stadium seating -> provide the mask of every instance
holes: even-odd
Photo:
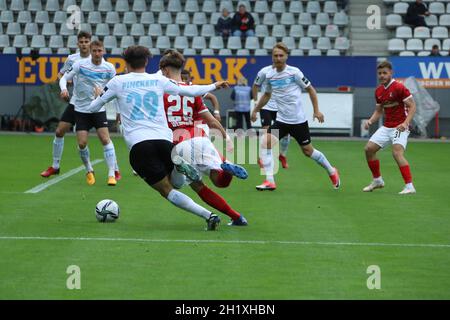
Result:
[[[446,0],[428,1],[424,1],[428,8],[431,14],[425,18],[426,27],[416,27],[407,25],[403,19],[406,13],[410,1],[383,0],[387,8],[386,26],[391,30],[389,34],[390,38],[388,45],[388,51],[392,54],[398,54],[401,56],[425,56],[429,55],[433,45],[438,45],[441,55],[448,55],[448,49],[444,48],[444,44],[441,40],[445,41],[449,38],[450,16],[448,13],[450,1]]]
[[[258,1],[222,0],[155,0],[151,1],[139,0],[78,0],[12,0],[0,2],[0,33],[3,44],[0,49],[15,47],[14,43],[23,48],[32,47],[32,36],[44,36],[44,46],[40,52],[49,52],[48,47],[54,53],[68,51],[60,50],[65,44],[72,53],[77,49],[74,36],[78,30],[67,27],[66,22],[69,15],[67,9],[74,4],[81,8],[81,29],[92,32],[99,39],[107,42],[107,52],[112,53],[121,52],[122,48],[133,43],[141,43],[147,45],[155,53],[166,48],[175,47],[186,52],[200,54],[210,53],[212,48],[217,55],[222,48],[221,54],[270,54],[273,44],[284,39],[289,47],[297,54],[317,53],[335,55],[336,51],[332,45],[337,37],[344,36],[347,40],[349,19],[346,12],[339,9],[335,1],[328,0],[310,1],[264,0]],[[224,7],[228,8],[232,16],[237,10],[240,3],[245,4],[247,9],[254,16],[256,28],[256,37],[244,39],[231,38],[225,41],[217,39],[215,25]],[[437,29],[429,28],[430,37],[445,39],[445,31],[441,28],[450,22],[446,7],[435,3],[433,7],[433,17],[428,17]],[[399,22],[400,15],[393,15],[388,25],[393,28],[402,26]],[[18,41],[14,42],[15,37],[23,34],[29,37],[25,43]],[[426,31],[417,30],[417,36],[426,41]],[[43,46],[42,42],[35,40],[36,45]],[[339,49],[342,55],[349,52]],[[299,49],[301,44],[307,48]]]

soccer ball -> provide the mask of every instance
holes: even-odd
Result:
[[[96,217],[99,222],[113,222],[119,218],[119,214],[120,210],[118,205],[115,201],[108,199],[104,199],[97,203],[96,207],[95,212]]]

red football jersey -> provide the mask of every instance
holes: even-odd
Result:
[[[164,105],[169,126],[174,132],[174,143],[176,144],[184,140],[189,139],[195,136],[204,136],[206,135],[203,129],[196,127],[197,124],[202,123],[201,113],[209,112],[206,106],[205,106],[201,97],[191,97],[175,95],[164,94]],[[184,83],[180,82],[179,85],[187,85]]]
[[[381,105],[384,109],[384,126],[391,128],[396,127],[400,124],[404,122],[407,116],[407,109],[405,106],[404,101],[408,98],[412,96],[409,90],[401,83],[393,79],[390,84],[386,88],[383,84],[376,88],[375,95],[376,103]]]

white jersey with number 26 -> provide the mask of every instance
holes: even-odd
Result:
[[[99,109],[106,103],[115,98],[118,100],[118,111],[121,115],[121,119],[124,132],[124,138],[129,149],[134,145],[142,141],[149,140],[166,140],[172,142],[173,138],[172,130],[168,126],[164,106],[163,95],[166,93],[174,95],[197,96],[215,90],[215,85],[193,86],[181,86],[165,77],[157,74],[139,73],[131,72],[127,74],[116,76],[107,83],[104,93],[90,104],[90,109],[94,112]]]

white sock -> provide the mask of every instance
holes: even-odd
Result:
[[[60,165],[60,162],[62,155],[64,147],[64,137],[62,137],[60,138],[55,136],[54,140],[53,141],[53,163],[52,167],[55,169],[59,169]]]
[[[266,176],[266,180],[272,183],[275,183],[273,174],[274,168],[274,166],[272,154],[272,149],[268,149],[260,148],[260,156],[263,167],[265,171]]]
[[[211,212],[201,206],[197,204],[188,196],[173,188],[168,194],[167,198],[171,203],[180,208],[190,212],[196,215],[205,219],[209,219]]]
[[[381,176],[373,179],[375,182],[381,182],[379,183],[383,182],[383,180]]]
[[[104,145],[104,157],[106,161],[108,168],[108,176],[113,177],[115,176],[114,172],[116,167],[116,158],[114,146],[112,142],[112,141],[106,145]]]
[[[335,170],[334,169],[329,162],[323,153],[316,149],[314,149],[313,154],[312,152],[311,158],[317,162],[320,165],[327,170],[329,175],[330,175],[334,174]]]
[[[404,186],[409,189],[414,189],[413,183],[408,183]]]
[[[287,155],[288,150],[291,136],[289,134],[287,135],[281,139],[280,140],[280,154],[286,157]]]
[[[88,146],[87,145],[84,149],[80,149],[79,147],[79,153],[82,161],[85,166],[86,169],[89,173],[89,171],[93,171],[93,168],[90,161],[90,154]]]

